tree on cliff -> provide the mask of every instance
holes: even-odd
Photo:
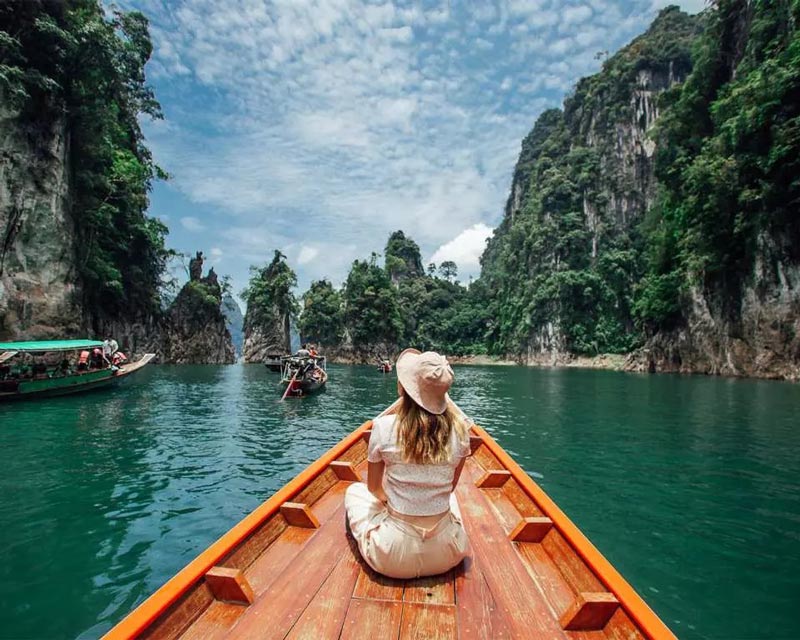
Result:
[[[258,330],[268,336],[263,348],[277,348],[290,351],[290,334],[291,320],[298,312],[298,305],[292,291],[297,283],[296,275],[286,262],[286,256],[276,249],[273,260],[263,268],[251,267],[251,276],[247,287],[241,294],[247,305],[245,317],[245,352],[248,350],[247,340]],[[248,353],[244,357],[249,360]]]
[[[368,351],[376,345],[413,346],[423,349],[436,349],[453,354],[484,353],[483,340],[488,321],[485,300],[478,285],[469,290],[459,284],[419,272],[413,277],[402,276],[394,286],[389,277],[391,270],[377,267],[377,255],[373,253],[369,260],[354,262],[343,290],[340,294],[326,281],[315,282],[303,296],[304,306],[299,325],[303,339],[317,340],[328,347],[336,347],[345,338],[344,325],[351,345],[358,352]],[[394,232],[387,243],[389,255],[404,255],[413,266],[419,258],[419,249],[415,242],[400,232]]]
[[[377,256],[374,252],[368,261],[354,261],[344,287],[343,299],[344,303],[343,314],[346,328],[354,345],[365,346],[380,343],[396,345],[402,330],[402,326],[395,292],[387,272],[377,265]]]
[[[393,283],[398,283],[401,279],[421,277],[424,273],[419,247],[415,241],[405,235],[403,231],[399,230],[392,233],[387,242],[384,253],[385,259],[385,268]]]
[[[640,141],[656,112],[651,102],[657,93],[687,74],[691,67],[690,50],[697,37],[699,20],[671,7],[662,11],[646,33],[605,61],[602,72],[579,81],[573,94],[565,100],[563,110],[551,109],[542,113],[531,132],[523,141],[504,220],[490,240],[482,258],[481,285],[492,320],[488,346],[493,353],[520,354],[530,351],[588,353],[629,351],[642,340],[633,322],[632,304],[635,286],[642,274],[642,239],[639,225],[653,191],[649,156]],[[647,94],[638,89],[645,81]]]
[[[98,0],[67,0],[63,2],[30,1],[0,4],[0,85],[33,137],[44,143],[53,126],[63,122],[70,136],[69,161],[72,170],[71,201],[76,233],[76,265],[86,308],[93,317],[118,315],[124,309],[129,313],[156,314],[159,310],[159,287],[170,253],[163,244],[167,229],[160,221],[145,216],[152,180],[166,175],[154,163],[139,126],[140,115],[161,118],[160,106],[145,81],[144,68],[152,52],[147,19],[139,12],[106,11]]]
[[[309,290],[302,295],[303,306],[298,325],[302,341],[310,341],[328,347],[337,346],[341,341],[344,329],[342,318],[342,295],[334,289],[331,283],[326,280],[312,282]]]
[[[439,272],[443,278],[449,281],[453,281],[457,276],[458,271],[457,264],[453,261],[443,261],[439,267]]]
[[[646,275],[638,288],[635,309],[638,320],[651,332],[683,322],[691,305],[689,290],[700,289],[712,303],[716,316],[738,323],[744,288],[752,285],[758,255],[774,275],[767,278],[777,282],[786,265],[800,262],[800,83],[800,3],[786,0],[758,4],[741,0],[720,0],[709,14],[707,27],[695,52],[695,67],[684,85],[671,96],[672,104],[658,123],[656,175],[662,186],[659,199],[647,221],[648,246]]]

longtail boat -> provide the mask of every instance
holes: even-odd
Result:
[[[283,358],[283,371],[281,383],[286,386],[282,397],[300,397],[312,394],[324,388],[328,379],[326,368],[326,358],[322,356],[311,357],[307,356],[293,356]]]
[[[390,373],[392,370],[392,364],[388,360],[384,360],[379,363],[377,368],[379,372],[384,373]]]
[[[365,478],[367,449],[372,421],[368,421],[341,441],[220,538],[105,635],[106,640],[137,638],[199,639],[366,638],[502,638],[598,640],[602,638],[666,640],[676,638],[634,590],[545,493],[483,429],[473,424],[470,434],[472,454],[466,461],[456,492],[471,545],[470,556],[455,569],[438,576],[406,580],[389,579],[373,572],[362,560],[353,539],[346,530],[343,497],[348,484]]]
[[[83,350],[101,349],[104,342],[89,340],[56,340],[0,343],[0,401],[16,400],[64,395],[102,388],[114,384],[141,369],[155,357],[153,353],[146,354],[136,362],[92,368],[79,369],[78,353]]]

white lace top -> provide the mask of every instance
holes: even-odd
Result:
[[[368,461],[373,462],[385,462],[383,485],[390,507],[401,514],[420,516],[444,513],[449,509],[449,500],[455,469],[463,457],[469,455],[470,449],[468,436],[464,441],[460,441],[454,429],[451,434],[451,454],[449,462],[438,464],[423,464],[405,463],[398,445],[394,414],[374,419],[368,449]]]

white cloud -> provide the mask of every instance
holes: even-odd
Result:
[[[579,6],[567,7],[562,11],[562,22],[566,25],[580,24],[591,18],[593,13],[590,7],[583,5]]]
[[[300,251],[297,257],[297,263],[300,265],[304,265],[309,263],[315,259],[318,256],[319,252],[318,248],[307,246],[303,246]]]
[[[444,261],[452,261],[456,263],[459,269],[459,275],[463,278],[470,275],[476,275],[480,266],[479,260],[486,246],[486,241],[493,233],[493,229],[481,222],[459,233],[456,237],[442,245],[435,251],[428,262],[433,262],[439,264]]]
[[[191,232],[199,232],[204,231],[206,227],[197,217],[191,216],[185,216],[180,218],[180,222],[184,229]]]
[[[662,0],[633,0],[628,4],[591,0],[572,6],[561,0],[499,0],[489,3],[436,3],[362,2],[358,0],[227,0],[118,0],[126,8],[143,10],[151,21],[155,55],[147,69],[168,120],[143,125],[156,160],[173,175],[169,199],[160,202],[157,188],[153,208],[168,210],[186,231],[196,233],[221,228],[213,240],[234,276],[235,287],[243,287],[248,264],[268,262],[274,249],[282,249],[298,272],[301,288],[312,278],[326,277],[341,283],[352,260],[382,250],[389,232],[401,228],[418,242],[426,254],[442,252],[462,230],[487,229],[500,219],[521,141],[544,108],[555,106],[581,75],[597,70],[601,63],[592,57],[598,48],[613,50],[644,30]],[[460,267],[477,266],[477,253],[456,260]]]

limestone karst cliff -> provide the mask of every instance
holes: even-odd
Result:
[[[481,282],[490,292],[489,350],[521,361],[557,364],[580,354],[631,353],[627,365],[630,369],[800,378],[800,262],[795,161],[798,75],[795,22],[786,18],[798,10],[785,1],[766,6],[737,0],[718,4],[697,16],[688,16],[674,7],[663,10],[648,31],[606,61],[600,73],[580,81],[562,109],[545,111],[522,145],[504,217],[483,255]],[[763,81],[767,72],[774,78],[768,87]]]
[[[222,310],[222,291],[213,267],[206,276],[202,277],[203,259],[203,252],[197,252],[195,257],[190,260],[190,279],[183,287],[168,310],[163,332],[163,343],[164,361],[176,364],[229,364],[235,362],[235,352]]]
[[[0,76],[0,338],[47,338],[113,334],[143,337],[135,343],[120,341],[130,354],[157,348],[160,319],[159,288],[170,252],[164,247],[165,226],[146,214],[151,183],[161,172],[144,143],[139,116],[160,117],[160,108],[145,80],[144,67],[152,51],[146,18],[140,13],[107,10],[97,1],[79,2],[24,2],[0,4],[1,71]]]
[[[0,91],[0,338],[13,340],[20,338],[57,338],[79,330],[85,320],[80,305],[74,250],[74,227],[70,212],[70,187],[69,138],[65,117],[56,118],[34,132],[20,121],[20,109],[7,100],[4,92]]]
[[[292,291],[297,282],[295,274],[286,262],[286,257],[277,249],[271,262],[260,268],[253,268],[251,278],[247,288],[243,294],[247,307],[244,322],[243,358],[245,362],[264,362],[270,354],[285,354],[291,350],[291,322],[297,311],[297,304]]]

